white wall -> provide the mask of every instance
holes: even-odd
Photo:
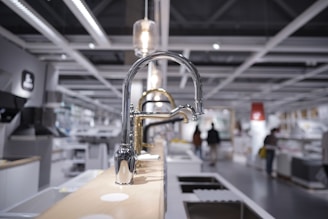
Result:
[[[0,69],[4,72],[11,75],[11,89],[6,91],[14,94],[21,97],[29,98],[28,103],[27,101],[26,106],[41,106],[43,102],[44,87],[45,79],[46,68],[46,64],[41,62],[37,58],[20,48],[6,40],[0,37]],[[31,92],[21,89],[21,82],[22,72],[26,70],[33,73],[35,78],[35,82],[33,91]]]
[[[1,37],[0,38],[0,78],[6,78],[10,81],[6,87],[0,87],[0,90],[6,91],[18,96],[28,98],[28,100],[24,107],[39,107],[43,105],[44,99],[45,80],[46,70],[46,63],[42,62],[32,55],[8,41]],[[4,123],[0,124],[0,156],[4,155],[3,154],[4,146],[6,145],[6,141],[8,137],[12,132],[19,124],[19,115],[17,115],[11,123]],[[33,73],[35,78],[34,88],[32,92],[26,91],[21,88],[21,82],[22,72],[26,70]]]

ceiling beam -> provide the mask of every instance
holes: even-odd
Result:
[[[280,108],[272,108],[272,112],[278,112],[276,111],[283,112],[293,111],[295,110],[308,109],[312,107],[323,105],[323,104],[328,102],[328,97],[319,97],[321,98],[311,99],[312,100],[298,102],[292,103],[281,108],[281,106],[278,107]]]
[[[57,91],[58,91],[69,96],[74,97],[75,97],[84,101],[92,104],[102,109],[113,113],[120,114],[120,112],[116,111],[118,110],[114,108],[109,105],[105,105],[96,100],[93,99],[85,96],[73,91],[66,88],[62,86],[57,86]]]
[[[226,1],[212,16],[205,22],[204,23],[204,27],[209,27],[212,23],[213,21],[217,20],[222,16],[235,4],[236,0],[228,0],[230,1]]]
[[[49,1],[40,1],[37,3],[39,3],[44,7],[51,17],[55,19],[59,23],[60,23],[61,26],[66,26],[66,22],[64,21],[63,16],[59,16],[58,14],[53,8],[49,7]]]
[[[229,84],[236,78],[247,70],[251,66],[258,61],[258,59],[262,57],[276,46],[301,27],[318,14],[328,6],[328,0],[318,0],[308,8],[300,15],[280,31],[273,37],[269,39],[265,46],[263,50],[254,53],[241,64],[230,76],[223,81],[211,91],[204,96],[204,99],[207,99],[214,95],[219,91]]]
[[[261,58],[256,62],[259,63],[267,63],[265,62],[272,63],[304,63],[310,65],[312,64],[315,65],[318,63],[328,63],[328,56],[326,55],[297,55],[293,54],[295,55],[267,55]]]
[[[182,15],[181,14],[173,5],[170,5],[170,12],[173,18],[177,20],[179,24],[184,25],[182,26],[187,27],[189,26],[186,18]]]
[[[326,88],[321,88],[310,91],[312,92],[307,93],[303,94],[305,93],[298,94],[291,96],[284,98],[286,99],[271,102],[270,105],[270,107],[274,108],[278,108],[282,106],[282,105],[286,105],[287,102],[289,106],[290,102],[294,102],[304,98],[312,100],[316,99],[320,97],[325,96],[328,94],[328,87],[324,87]]]
[[[261,67],[255,66],[250,68],[243,74],[239,76],[239,78],[252,79],[289,79],[304,73],[306,71],[314,71],[318,68],[312,67],[285,67],[287,68],[279,67]],[[217,78],[219,79],[228,77],[230,73],[235,67],[218,67],[214,66],[208,67],[201,66],[197,68],[202,78],[210,78],[212,79]],[[98,68],[100,73],[104,78],[109,79],[125,79],[129,66],[112,66],[103,66]],[[52,63],[58,71],[60,75],[74,75],[79,76],[86,75],[90,75],[90,73],[84,69],[78,68],[78,66],[72,65],[73,66]],[[180,76],[177,73],[181,67],[175,66],[168,66],[167,77],[176,77]],[[142,70],[140,74],[136,75],[135,79],[147,79],[146,70]],[[316,74],[311,76],[311,78],[322,79],[327,79],[328,75],[324,74]]]
[[[9,31],[1,26],[0,27],[0,35],[1,35],[7,39],[8,40],[14,43],[20,47],[25,49],[27,44],[25,41],[18,37],[14,34]]]
[[[266,38],[262,37],[236,37],[232,36],[228,37],[217,36],[211,37],[176,36],[175,36],[169,37],[168,50],[178,50],[182,51],[188,49],[191,51],[217,51],[211,46],[215,42],[220,41],[221,44],[220,51],[227,51],[254,52],[261,51],[265,48]],[[328,47],[328,42],[327,38],[310,37],[306,38],[302,37],[290,37],[274,48],[272,48],[270,52],[290,53],[327,53]],[[132,36],[111,36],[112,41],[110,46],[102,46],[96,50],[133,50],[132,45]],[[92,38],[84,35],[82,36],[66,36],[69,41],[69,46],[74,49],[79,50],[91,50],[88,45]],[[26,43],[26,48],[33,52],[37,53],[38,51],[41,53],[47,52],[47,50],[51,50],[51,52],[62,52],[61,49],[50,43],[31,43]],[[28,38],[23,35],[21,35],[21,39]],[[24,41],[30,41],[31,39],[26,40]]]
[[[104,1],[100,1],[92,10],[92,11],[94,15],[94,16],[98,16],[102,11],[103,13],[104,8],[105,10],[107,6],[113,2],[113,0],[108,0]]]
[[[297,15],[297,14],[285,1],[281,0],[273,0],[273,2],[277,4],[290,18],[294,19]]]
[[[31,25],[41,33],[64,51],[90,72],[90,73],[114,92],[120,97],[122,96],[121,92],[120,92],[115,88],[105,79],[100,75],[96,67],[79,52],[75,50],[70,47],[68,41],[52,26],[40,15],[29,5],[23,0],[17,1],[6,1],[2,0],[3,2],[27,22]]]
[[[300,74],[290,79],[274,85],[270,87],[263,89],[262,92],[254,94],[253,93],[253,97],[255,97],[272,92],[273,91],[278,90],[284,87],[293,85],[294,84],[302,80],[313,77],[314,76],[323,72],[328,71],[328,64],[326,64],[304,74]]]
[[[70,10],[80,22],[93,38],[97,44],[97,46],[101,47],[105,45],[109,46],[110,42],[105,31],[104,31],[102,27],[84,0],[63,0],[64,2]]]

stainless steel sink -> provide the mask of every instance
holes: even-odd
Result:
[[[217,190],[217,189],[221,190],[226,189],[215,177],[211,176],[178,176],[178,181],[180,182],[180,186],[182,193],[193,193],[194,190],[199,189],[209,190],[209,189],[213,190],[213,189]]]
[[[255,213],[255,212],[242,202],[237,201],[235,202],[184,202],[184,204],[187,216],[188,219],[216,219],[220,218],[229,219],[257,219],[262,218]]]
[[[178,176],[178,181],[181,182],[200,182],[215,183],[219,183],[217,179],[215,177],[209,176]]]
[[[217,189],[221,190],[226,189],[224,186],[218,183],[206,183],[192,184],[186,183],[188,184],[180,184],[180,186],[182,193],[193,193],[195,189],[196,190],[202,189],[205,190],[217,190]]]
[[[0,218],[33,218],[37,216],[52,206],[59,201],[66,197],[69,193],[60,191],[59,188],[56,188],[52,187],[54,188],[49,188],[42,191],[38,193],[30,198],[7,209],[2,212],[0,212]]]

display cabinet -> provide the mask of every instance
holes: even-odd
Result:
[[[67,163],[67,167],[64,171],[65,175],[70,177],[78,175],[86,170],[86,166],[88,150],[88,144],[78,143],[80,144],[75,143],[77,144],[70,144],[66,149],[67,153],[67,157],[68,159],[66,163]]]
[[[325,187],[316,179],[316,175],[320,169],[322,165],[322,155],[321,138],[279,138],[278,145],[280,149],[277,154],[277,172],[278,176],[286,177],[296,183],[308,188],[315,189],[320,189]]]

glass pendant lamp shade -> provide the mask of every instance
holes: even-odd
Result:
[[[139,20],[134,23],[133,30],[133,44],[135,52],[136,57],[143,57],[155,51],[156,50],[157,38],[157,34],[156,23],[153,21],[146,18],[145,19]]]

